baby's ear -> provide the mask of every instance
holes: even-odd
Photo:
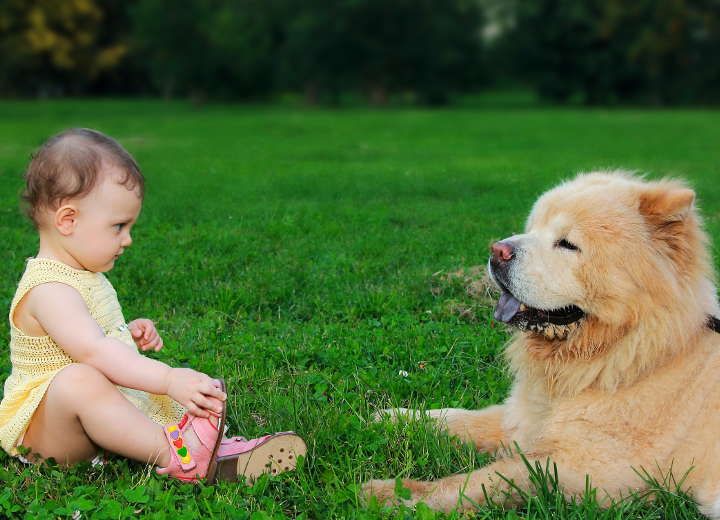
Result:
[[[639,211],[646,219],[649,223],[660,225],[672,222],[682,221],[691,211],[695,198],[695,192],[687,187],[674,183],[659,183],[649,187],[640,195],[639,206]]]
[[[75,223],[77,216],[77,209],[71,205],[66,205],[56,209],[54,217],[54,226],[62,235],[66,236],[71,234],[75,227]]]

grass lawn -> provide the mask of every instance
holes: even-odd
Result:
[[[26,258],[36,253],[36,235],[17,209],[22,173],[30,152],[46,137],[69,126],[93,126],[119,139],[137,158],[147,178],[147,196],[132,246],[110,274],[127,318],[146,317],[156,320],[167,345],[156,357],[174,366],[185,365],[226,378],[230,389],[228,413],[232,433],[253,437],[271,431],[295,429],[308,441],[309,456],[298,471],[254,485],[186,486],[154,476],[147,466],[116,459],[99,469],[84,465],[65,472],[51,465],[30,469],[0,454],[0,516],[67,517],[77,511],[92,518],[122,518],[140,514],[153,518],[434,518],[422,505],[415,511],[361,506],[355,493],[362,480],[399,476],[431,479],[481,466],[488,458],[442,434],[425,422],[395,425],[369,421],[375,410],[392,406],[478,408],[504,400],[510,386],[501,353],[508,332],[492,323],[492,301],[485,296],[471,297],[466,289],[469,268],[486,263],[489,243],[521,229],[532,202],[542,191],[582,170],[613,167],[636,169],[655,177],[669,174],[687,177],[695,188],[719,259],[720,230],[720,111],[569,110],[544,108],[413,110],[309,110],[274,107],[210,106],[198,109],[186,104],[149,101],[0,102],[0,231],[2,238],[0,306],[6,313]],[[684,496],[662,491],[656,503],[633,498],[607,510],[599,510],[591,494],[576,503],[564,503],[549,483],[517,516],[536,518],[694,518],[700,515]],[[516,518],[498,506],[479,511],[478,518]],[[0,359],[2,380],[10,371],[6,348]],[[0,320],[0,336],[9,341],[8,323]]]

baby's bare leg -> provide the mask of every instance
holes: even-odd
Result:
[[[98,370],[86,364],[72,364],[62,370],[54,377],[23,438],[23,445],[45,458],[52,457],[62,464],[72,464],[82,460],[92,459],[96,454],[98,447],[138,461],[165,466],[169,463],[169,449],[162,427],[151,420],[126,399],[113,384]]]

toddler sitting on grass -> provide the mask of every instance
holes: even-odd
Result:
[[[115,291],[104,275],[132,243],[131,232],[141,210],[145,181],[134,158],[114,140],[92,129],[70,129],[49,139],[34,155],[25,174],[25,196],[29,215],[39,234],[38,255],[29,259],[10,307],[10,354],[12,366],[0,405],[0,444],[9,454],[29,463],[20,452],[35,460],[51,457],[65,465],[97,457],[99,449],[158,466],[157,472],[185,481],[235,480],[243,474],[250,481],[263,472],[275,474],[294,468],[298,456],[306,454],[305,442],[291,431],[249,440],[239,437],[224,439],[226,390],[222,381],[192,369],[175,368],[143,356],[138,350],[161,350],[163,341],[151,320],[142,318],[126,323]]]

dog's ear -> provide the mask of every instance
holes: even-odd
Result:
[[[678,184],[672,184],[660,183],[656,185],[648,187],[640,196],[639,207],[639,211],[650,224],[663,225],[684,220],[691,210],[695,199],[695,194],[693,190]]]
[[[693,232],[693,225],[688,226],[688,223],[694,221],[692,209],[696,193],[679,183],[660,183],[649,186],[640,196],[639,210],[647,223],[651,236],[657,245],[659,251],[664,251],[671,260],[680,266],[684,265],[695,256],[692,252],[696,243],[697,238]]]

